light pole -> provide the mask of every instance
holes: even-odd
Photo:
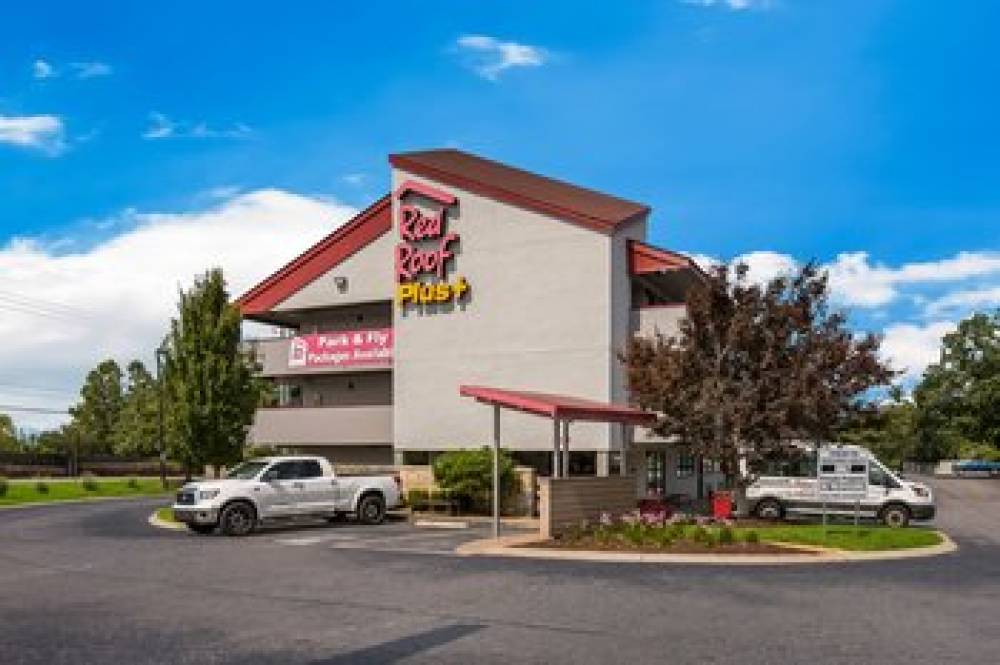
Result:
[[[163,489],[167,489],[166,470],[165,432],[164,423],[164,407],[165,401],[164,397],[165,385],[163,374],[163,367],[165,363],[166,349],[162,343],[156,350],[156,362],[158,393],[158,410],[157,414],[158,422],[158,437],[159,463],[161,484]]]

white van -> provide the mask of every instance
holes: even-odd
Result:
[[[822,513],[824,503],[819,494],[815,449],[811,448],[792,458],[774,464],[748,488],[747,495],[751,514],[763,519],[781,519],[790,514],[816,515]],[[932,490],[925,485],[903,479],[886,468],[866,448],[845,445],[838,448],[855,450],[868,458],[868,484],[866,497],[860,501],[860,514],[865,517],[875,517],[890,526],[906,526],[911,519],[928,520],[934,518],[935,506]],[[841,503],[826,501],[826,514],[854,516],[855,501]]]

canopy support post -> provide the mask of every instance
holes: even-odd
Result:
[[[552,478],[560,478],[560,420],[557,418],[553,418],[553,442],[552,465]]]
[[[569,432],[570,420],[563,420],[563,437],[562,468],[561,477],[565,478],[569,478],[569,457],[570,459],[569,445],[570,439]]]
[[[494,405],[494,425],[493,458],[493,535],[494,539],[499,539],[500,525],[500,509],[499,511],[500,495],[499,451],[500,445],[500,405]]]

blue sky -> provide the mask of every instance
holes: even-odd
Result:
[[[323,229],[387,189],[387,152],[451,145],[653,205],[652,242],[711,258],[749,257],[763,274],[812,257],[832,267],[840,299],[858,327],[885,331],[902,362],[918,374],[938,336],[972,309],[1000,304],[1000,89],[1000,49],[993,28],[1000,23],[1000,3],[971,2],[748,0],[665,0],[656,2],[352,3],[174,2],[154,10],[144,3],[20,3],[4,9],[0,35],[0,264],[9,275],[7,295],[50,313],[61,311],[101,318],[114,288],[96,280],[82,293],[51,285],[88,260],[107,266],[140,228],[201,224],[209,230],[236,207],[284,234],[274,254],[254,253],[256,278],[307,245]],[[68,374],[54,363],[50,373],[36,376],[34,388],[74,384],[84,363]],[[22,365],[0,356],[0,384],[24,385]],[[172,275],[170,262],[160,266],[167,300],[188,275]],[[246,227],[224,227],[230,248]],[[128,354],[138,348],[101,344],[101,351]],[[29,316],[16,325],[38,329]],[[212,245],[209,258],[230,250]],[[124,265],[108,279],[124,280]],[[289,222],[288,209],[303,215]]]

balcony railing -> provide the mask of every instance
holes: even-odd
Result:
[[[282,407],[257,409],[249,440],[258,445],[273,444],[279,445],[290,444],[336,445],[341,444],[391,444],[393,440],[392,422],[393,418],[392,406],[345,406],[341,407]]]

